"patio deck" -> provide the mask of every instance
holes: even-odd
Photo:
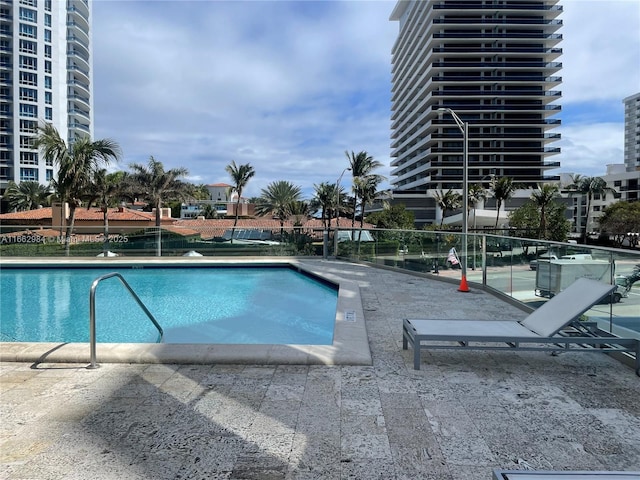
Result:
[[[490,480],[492,469],[595,470],[640,470],[640,380],[631,369],[604,355],[565,354],[555,357],[543,353],[437,351],[423,354],[422,370],[413,370],[412,351],[401,350],[402,317],[520,319],[527,314],[472,286],[470,293],[458,292],[456,285],[361,265],[313,260],[336,276],[359,283],[373,364],[369,366],[279,365],[237,365],[105,364],[98,370],[85,370],[85,364],[0,363],[0,478],[13,479],[263,479],[387,479]]]

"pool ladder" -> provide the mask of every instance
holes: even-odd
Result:
[[[164,333],[162,328],[154,317],[138,296],[120,273],[114,272],[99,277],[93,281],[90,291],[90,322],[89,326],[90,334],[90,365],[86,368],[93,369],[99,366],[96,361],[96,338],[95,315],[95,295],[98,284],[102,281],[116,276],[120,281],[123,284],[157,329],[159,333],[158,342],[161,341]]]

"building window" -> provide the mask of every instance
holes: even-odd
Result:
[[[19,59],[20,65],[21,68],[29,70],[37,70],[37,58],[24,55],[20,55]]]
[[[50,107],[45,107],[45,120],[52,120],[52,108]]]
[[[45,76],[44,82],[45,88],[50,89],[52,88],[52,77],[50,76]]]
[[[49,167],[53,167],[53,159],[51,158],[45,158],[45,165]]]
[[[51,14],[45,14],[45,26],[50,27],[51,27]]]
[[[37,23],[37,11],[28,8],[20,7],[19,12],[19,17],[21,21],[28,21],[32,22]]]
[[[19,51],[22,53],[28,53],[30,54],[37,55],[37,43],[29,40],[20,39],[19,44]]]
[[[20,76],[19,83],[22,85],[30,85],[37,86],[37,74],[26,72],[20,72]]]
[[[52,105],[52,92],[45,91],[45,103],[49,105]]]
[[[20,4],[31,6],[33,7],[37,7],[37,0],[20,0]]]
[[[38,175],[38,169],[34,168],[20,168],[20,181],[37,181],[39,180]]]
[[[51,41],[51,30],[49,29],[45,29],[44,34],[44,39],[45,41],[50,43]]]
[[[20,107],[20,116],[35,118],[38,116],[37,111],[37,107],[36,105],[26,104],[22,104],[21,102]]]
[[[23,148],[28,148],[32,149],[34,148],[35,138],[34,136],[20,135],[20,147]]]
[[[30,101],[35,102],[37,102],[37,90],[29,88],[21,87],[20,88],[19,92],[20,94],[20,100]]]
[[[46,181],[49,182],[53,180],[53,170],[51,169],[46,169],[45,173],[46,175]]]
[[[45,57],[47,58],[51,58],[52,56],[52,49],[51,45],[45,45]]]
[[[37,133],[38,129],[38,125],[37,121],[25,120],[20,120],[20,132],[23,133]]]
[[[20,36],[31,38],[37,38],[37,28],[36,26],[20,23]]]
[[[9,135],[0,135],[0,147],[8,147],[9,145],[9,139],[10,139]]]
[[[47,11],[51,11],[52,7],[52,0],[45,0],[45,10]]]
[[[21,164],[30,165],[38,165],[38,156],[37,152],[20,152],[20,162]]]
[[[48,60],[45,60],[45,73],[52,73],[52,62]]]

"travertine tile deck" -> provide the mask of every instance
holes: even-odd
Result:
[[[401,321],[402,317],[487,318],[522,318],[526,314],[480,290],[460,293],[455,285],[360,265],[318,261],[335,274],[359,283],[373,362],[372,366],[275,365],[182,365],[106,364],[96,370],[86,370],[83,364],[54,364],[2,363],[0,373],[0,479],[306,479],[387,479],[490,480],[492,468],[532,468],[555,470],[640,470],[640,379],[629,368],[604,355],[567,354],[556,357],[543,353],[437,351],[423,356],[422,370],[412,370],[412,353],[401,349]]]

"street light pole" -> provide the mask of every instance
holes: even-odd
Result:
[[[468,252],[467,253],[468,231],[468,144],[468,123],[461,120],[459,116],[450,108],[439,108],[438,112],[448,112],[452,117],[457,126],[463,134],[463,186],[462,190],[463,202],[462,223],[463,237],[463,255],[461,259],[462,277],[459,291],[468,292],[469,288],[467,283],[466,276]]]
[[[340,196],[340,183],[344,174],[348,171],[352,171],[350,167],[346,167],[342,172],[338,178],[336,182],[336,200],[335,204],[336,210],[336,226],[334,236],[334,244],[335,256],[337,256],[338,250],[338,238],[339,218]]]

